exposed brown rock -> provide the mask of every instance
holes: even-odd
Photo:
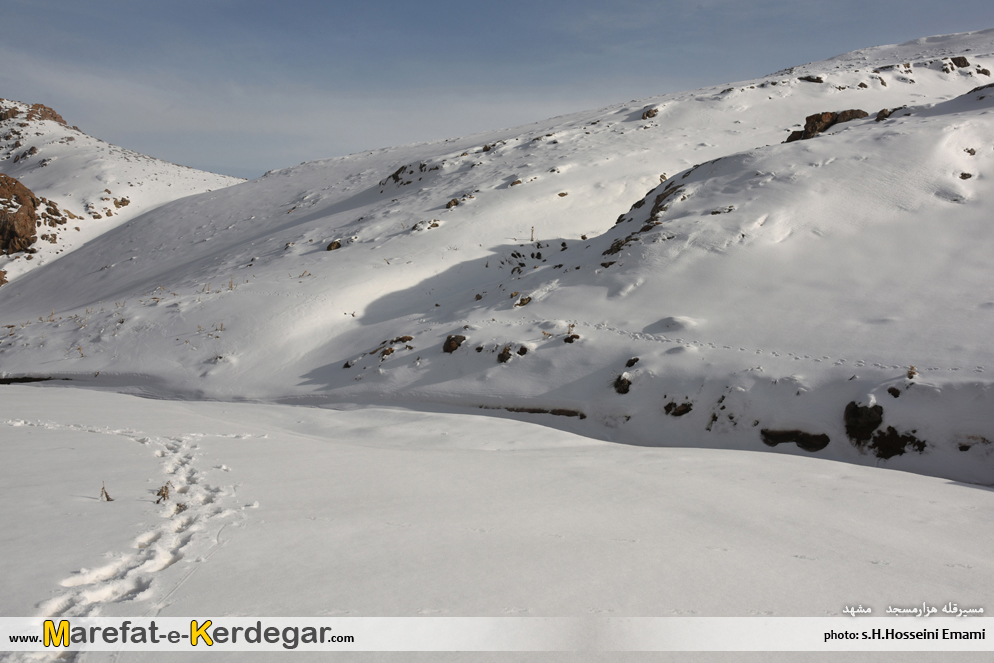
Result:
[[[0,270],[0,286],[1,286],[7,283],[6,273],[4,270]]]
[[[613,385],[615,390],[619,394],[625,394],[629,393],[631,384],[631,380],[623,375],[619,375],[615,380]]]
[[[838,112],[825,112],[812,115],[807,117],[803,131],[793,131],[785,142],[792,142],[798,140],[807,139],[811,138],[837,124],[850,121],[856,119],[867,117],[868,113],[859,109],[851,109]]]
[[[498,363],[506,363],[511,358],[512,354],[510,345],[505,345],[501,351],[498,355]]]
[[[40,204],[39,199],[28,189],[17,180],[4,174],[0,174],[0,222],[0,252],[9,254],[27,249],[37,238],[36,228],[38,224],[37,208]],[[6,211],[16,207],[16,211]]]
[[[664,406],[664,410],[665,414],[676,417],[682,416],[692,411],[692,404],[688,402],[683,403],[678,405],[676,402],[670,402]]]
[[[953,65],[960,68],[964,68],[970,66],[970,64],[966,57],[959,56],[951,58]]]
[[[880,122],[890,117],[892,113],[891,109],[886,109],[886,108],[879,111],[875,118],[875,122]]]
[[[456,207],[459,203],[458,199],[454,198],[453,198],[446,204],[446,208],[450,209]]]
[[[644,120],[650,119],[656,117],[658,114],[658,109],[652,108],[647,110],[642,113],[641,119]]]
[[[337,250],[337,249],[341,248],[341,242],[337,240],[331,242],[328,246],[326,250],[329,251]]]
[[[573,343],[577,340],[579,340],[580,336],[576,334],[569,334],[564,338],[564,342],[572,344]]]
[[[807,82],[818,83],[822,83],[824,82],[823,78],[819,76],[807,75],[808,76],[799,77],[798,80]]]
[[[466,337],[462,335],[449,335],[443,345],[443,352],[448,353],[453,353],[466,339]]]

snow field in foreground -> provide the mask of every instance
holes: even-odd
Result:
[[[0,405],[0,499],[5,505],[0,557],[6,561],[0,610],[3,616],[261,615],[348,616],[837,616],[846,604],[870,605],[881,616],[888,606],[953,601],[963,605],[986,605],[994,587],[993,490],[939,479],[810,458],[722,450],[645,448],[604,443],[557,430],[504,419],[385,408],[328,409],[271,405],[159,401],[78,389],[5,385]],[[408,656],[367,654],[353,660],[486,660],[478,656]],[[155,491],[168,480],[176,489],[167,503],[155,505]],[[670,660],[733,660],[729,655],[678,655]],[[114,502],[96,500],[103,481]],[[577,660],[576,655],[543,655],[540,660]],[[850,660],[899,660],[861,656]]]

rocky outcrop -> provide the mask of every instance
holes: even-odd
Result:
[[[827,112],[815,114],[807,117],[805,123],[804,129],[799,131],[792,132],[785,142],[789,143],[798,140],[809,139],[835,125],[839,123],[847,122],[853,120],[867,117],[868,113],[859,109],[851,109],[838,112]]]
[[[65,126],[68,126],[63,117],[51,108],[41,104],[33,104],[28,107],[27,113],[24,116],[24,120],[28,121],[37,120],[47,120],[54,121]],[[22,111],[15,107],[3,110],[0,114],[0,121],[5,121],[21,116]]]
[[[37,209],[41,202],[36,196],[16,179],[0,173],[0,253],[9,254],[25,250],[37,240],[36,228],[38,223]]]
[[[32,104],[29,108],[26,119],[29,120],[50,120],[66,126],[66,121],[56,112],[52,109],[42,104]]]
[[[0,286],[1,286],[7,283],[6,273],[4,270],[0,270]]]

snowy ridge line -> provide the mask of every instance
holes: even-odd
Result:
[[[161,499],[162,507],[158,515],[164,522],[143,532],[134,539],[134,550],[107,552],[112,561],[92,568],[83,568],[65,577],[59,584],[65,589],[38,604],[39,616],[49,618],[98,616],[104,604],[158,600],[145,614],[158,614],[168,597],[179,585],[165,591],[156,588],[155,581],[159,574],[185,558],[191,550],[202,549],[207,541],[214,540],[209,552],[194,559],[195,563],[179,582],[184,583],[221,544],[220,533],[228,518],[241,512],[227,505],[235,496],[235,486],[217,487],[203,481],[202,472],[196,465],[197,440],[205,435],[197,433],[168,437],[153,437],[134,430],[16,419],[6,419],[1,424],[11,427],[31,426],[51,430],[63,430],[116,436],[149,447],[162,462],[162,476],[151,481],[155,485],[169,486],[169,499]],[[240,438],[246,435],[229,434],[210,436]],[[147,500],[156,497],[155,489],[149,489]],[[227,472],[228,468],[222,465],[215,468]]]

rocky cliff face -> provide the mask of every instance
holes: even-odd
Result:
[[[0,174],[0,252],[10,254],[28,249],[37,240],[37,209],[41,202],[30,190],[13,177]]]

